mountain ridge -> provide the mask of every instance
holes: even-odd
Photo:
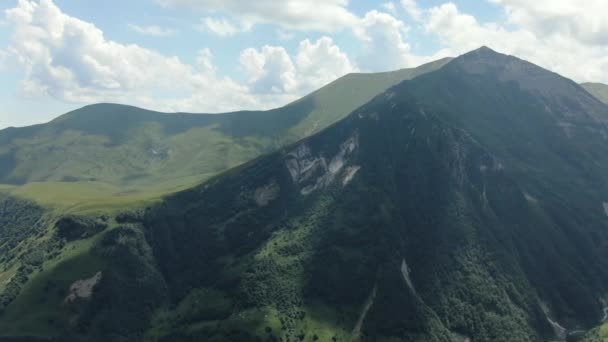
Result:
[[[33,182],[97,182],[139,190],[143,187],[163,183],[171,188],[180,183],[189,186],[221,171],[315,132],[333,123],[393,84],[443,66],[449,59],[426,64],[418,68],[378,74],[350,74],[284,107],[267,111],[245,111],[222,114],[198,114],[178,113],[172,114],[143,110],[136,107],[112,104],[103,104],[87,106],[59,117],[48,123],[29,127],[0,130],[0,183],[23,184]],[[349,101],[335,101],[342,96],[349,96]],[[65,154],[75,156],[66,161]],[[44,163],[44,169],[35,163]]]
[[[172,194],[142,210],[91,219],[71,218],[76,237],[96,230],[102,220],[108,228],[97,234],[85,256],[102,262],[77,264],[82,271],[58,282],[58,274],[25,289],[0,317],[0,330],[7,334],[34,333],[39,325],[56,334],[86,340],[221,341],[358,341],[518,341],[565,340],[568,333],[600,324],[608,288],[608,220],[605,208],[608,197],[608,130],[604,119],[608,108],[573,82],[524,61],[483,48],[448,62],[441,68],[393,86],[323,130],[224,172],[197,186]],[[99,271],[102,275],[90,299],[61,306],[65,291],[74,281],[91,279]],[[36,318],[21,309],[28,303],[46,303]],[[516,71],[517,79],[505,78],[505,70]],[[31,322],[27,331],[18,322]]]
[[[582,83],[581,86],[582,86],[589,92],[604,103],[608,104],[608,85],[602,83],[598,83],[589,82],[585,83]]]

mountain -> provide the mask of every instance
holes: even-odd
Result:
[[[286,143],[293,142],[320,130],[337,121],[381,92],[400,82],[441,67],[450,59],[445,59],[415,68],[376,74],[349,74],[305,97],[284,107],[268,111],[253,111],[210,115],[200,114],[168,114],[149,111],[134,107],[110,104],[93,105],[68,113],[46,124],[20,128],[11,128],[0,131],[0,183],[20,185],[33,182],[78,182],[107,184],[137,190],[155,188],[170,189],[199,182],[231,167],[278,148]]]
[[[584,83],[580,85],[584,88],[598,99],[607,104],[608,104],[608,85],[600,83]]]
[[[567,335],[592,328],[602,320],[608,287],[608,143],[608,107],[572,81],[520,59],[482,48],[449,61],[443,67],[395,85],[335,123],[309,137],[224,172],[195,187],[173,194],[143,210],[65,216],[57,220],[36,214],[35,204],[5,198],[3,209],[33,213],[25,222],[22,214],[8,217],[9,226],[51,225],[50,230],[35,229],[47,242],[36,254],[16,252],[4,257],[6,268],[14,272],[0,298],[0,336],[53,336],[90,341],[527,341],[565,340]]]

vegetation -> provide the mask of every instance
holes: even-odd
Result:
[[[600,321],[608,276],[608,222],[604,208],[608,192],[608,152],[602,120],[608,109],[576,84],[523,61],[482,49],[458,58],[439,69],[393,87],[343,119],[301,141],[252,160],[193,187],[160,199],[154,196],[128,202],[97,201],[89,207],[65,200],[40,214],[45,227],[16,239],[14,250],[23,244],[23,260],[5,267],[22,289],[0,315],[0,331],[5,335],[57,336],[90,341],[463,341],[542,341],[556,338],[551,322],[556,322],[569,331],[592,328]],[[249,122],[248,130],[259,139],[284,143],[264,135],[280,127],[293,129],[305,119],[288,116],[271,128]],[[142,125],[130,121],[106,139],[118,151]],[[199,120],[191,118],[178,124],[159,114],[148,113],[162,122],[162,131],[183,134]],[[234,119],[204,128],[248,139]],[[67,301],[71,286],[97,278],[90,294]],[[104,128],[101,122],[75,115],[93,134]],[[9,207],[30,208],[31,202],[13,199]],[[5,188],[4,196],[14,197],[25,188]],[[49,247],[40,258],[33,253],[45,240]],[[27,217],[9,219],[12,226],[34,220]],[[589,338],[601,338],[603,326],[589,333]],[[25,279],[21,274],[27,265],[35,265]],[[72,125],[70,114],[56,124]],[[293,105],[305,106],[308,100]]]
[[[604,342],[608,341],[608,324],[602,324],[602,325],[592,330],[585,335],[580,341],[583,342]]]
[[[80,217],[71,215],[62,217],[55,223],[57,238],[69,241],[84,239],[93,236],[107,228],[107,224],[104,220],[104,218],[95,219],[88,217]]]
[[[20,185],[28,184],[23,192],[52,202],[57,194],[79,204],[99,200],[122,202],[132,197],[154,197],[155,193],[163,194],[187,188],[227,169],[321,130],[346,116],[355,109],[386,89],[402,81],[439,68],[446,63],[446,59],[415,68],[388,73],[348,75],[301,99],[284,107],[268,111],[257,111],[207,115],[203,114],[168,114],[148,111],[133,107],[109,104],[88,106],[67,114],[46,124],[21,128],[11,128],[0,131],[0,183]],[[342,101],[346,96],[351,100]]]

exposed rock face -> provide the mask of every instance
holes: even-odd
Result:
[[[65,300],[66,303],[71,303],[78,299],[87,299],[91,297],[94,288],[101,279],[102,277],[102,272],[100,271],[90,278],[79,280],[73,283],[70,287],[69,293]]]
[[[343,186],[345,186],[349,184],[352,180],[361,167],[359,166],[350,166],[345,169],[344,174],[343,183],[342,181]]]
[[[405,259],[403,259],[401,265],[400,270],[404,280],[413,293],[416,294],[416,291],[413,285],[410,275],[410,270],[407,264]]]
[[[277,198],[280,192],[280,187],[275,180],[271,180],[267,185],[257,188],[254,194],[254,198],[257,205],[261,207],[266,206],[270,202]]]
[[[333,182],[336,176],[344,167],[348,163],[348,159],[358,147],[358,135],[354,134],[341,144],[337,153],[330,159],[321,154],[313,155],[309,147],[304,144],[299,145],[296,149],[288,153],[286,157],[286,164],[293,181],[302,186],[301,195],[307,195],[318,189],[325,187]],[[356,171],[351,170],[344,176],[348,178],[348,174],[352,172],[351,179]]]

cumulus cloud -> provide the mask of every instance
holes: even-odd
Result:
[[[381,4],[381,7],[388,12],[394,15],[397,15],[397,8],[394,2],[391,1]]]
[[[278,39],[282,41],[288,41],[292,40],[295,36],[294,33],[279,29],[276,31],[277,37]]]
[[[209,48],[206,48],[199,51],[197,59],[197,64],[201,72],[205,74],[210,74],[212,75],[216,73],[217,69],[213,62],[213,54]]]
[[[519,0],[490,0],[503,6],[509,18],[509,22],[520,27],[523,27],[540,36],[569,36],[585,43],[597,45],[608,44],[608,20],[606,20],[607,4],[605,0],[587,0],[583,2],[570,0],[537,0],[533,1]]]
[[[309,30],[325,32],[334,32],[353,25],[357,22],[357,17],[347,9],[348,0],[284,0],[280,1],[272,0],[244,1],[238,0],[158,0],[163,6],[178,7],[185,7],[197,9],[205,13],[216,12],[225,13],[254,24],[274,24],[284,28],[298,30]]]
[[[247,83],[241,84],[229,78],[220,76],[213,62],[213,52],[207,48],[199,50],[195,64],[188,64],[173,56],[168,56],[134,44],[126,45],[107,39],[101,30],[94,25],[65,14],[50,0],[20,0],[16,7],[6,12],[6,17],[13,29],[12,41],[7,51],[0,55],[10,57],[23,71],[22,92],[33,97],[49,97],[72,103],[115,102],[132,104],[165,111],[221,112],[251,108],[266,109],[278,106],[294,100],[305,92],[318,87],[354,69],[347,57],[333,42],[330,38],[324,37],[314,42],[307,40],[302,41],[294,55],[290,55],[284,47],[266,46],[259,49],[247,49],[242,52],[240,61],[249,78]]]
[[[6,60],[7,60],[9,55],[8,52],[4,51],[5,50],[0,50],[0,70],[4,69],[5,67]]]
[[[299,43],[298,53],[292,58],[283,47],[271,46],[265,46],[258,50],[251,48],[244,50],[240,58],[241,64],[249,76],[249,83],[253,92],[264,94],[274,94],[281,93],[304,94],[322,86],[346,74],[357,70],[345,54],[334,44],[332,39],[328,37],[323,37],[314,42],[307,39]]]
[[[504,28],[498,25],[492,23],[488,24],[480,24],[474,16],[460,12],[455,4],[451,3],[447,3],[440,6],[434,7],[429,10],[425,25],[427,31],[439,37],[444,46],[448,48],[455,54],[460,54],[471,50],[477,48],[482,45],[491,45],[496,48],[503,51],[508,50],[513,43],[509,41],[505,41],[504,38],[508,38],[519,43],[536,43],[536,38],[531,34],[522,30],[512,31],[508,31]]]
[[[184,63],[177,57],[164,55],[137,45],[125,45],[106,39],[102,31],[90,23],[66,15],[50,0],[32,1],[20,0],[18,6],[7,11],[7,18],[14,27],[14,33],[9,52],[26,73],[21,87],[23,92],[31,96],[49,96],[64,101],[78,103],[88,103],[106,101],[140,104],[156,101],[158,93],[205,94],[205,101],[181,98],[163,105],[162,109],[188,110],[207,111],[211,112],[261,106],[257,99],[248,93],[248,88],[229,79],[215,77],[209,51],[204,49],[199,57],[199,69]]]
[[[361,68],[367,71],[379,71],[389,69],[397,69],[406,66],[407,62],[407,57],[410,52],[410,46],[404,41],[403,36],[407,28],[403,22],[386,13],[384,13],[374,10],[367,13],[361,21],[360,29],[357,32],[358,37],[363,41],[365,48],[365,53],[356,60]]]
[[[307,39],[301,42],[299,46],[299,51],[296,58],[296,62],[299,74],[300,83],[300,88],[302,92],[309,92],[336,79],[348,73],[353,72],[358,70],[351,62],[346,54],[328,37],[322,37],[314,43]]]
[[[413,53],[405,38],[408,28],[404,22],[387,13],[379,12],[375,10],[369,12],[361,19],[359,24],[355,29],[355,35],[362,41],[364,51],[357,59],[358,66],[363,70],[375,72],[384,71],[416,66],[437,58],[442,57],[435,54],[431,56],[420,56]]]
[[[423,10],[419,8],[418,3],[417,5],[416,0],[401,0],[401,4],[404,9],[409,16],[416,21],[420,21],[422,19],[423,11]]]
[[[233,36],[237,34],[242,32],[246,32],[250,30],[252,26],[251,24],[246,22],[242,22],[238,24],[233,23],[225,18],[220,18],[206,17],[201,20],[201,23],[197,27],[198,31],[210,32],[221,37]]]
[[[249,76],[249,82],[254,93],[263,93],[261,94],[292,92],[296,90],[297,84],[295,73],[295,67],[290,57],[284,48],[265,45],[259,51],[253,48],[249,48],[243,51],[240,58],[240,62]]]
[[[155,25],[145,26],[141,26],[134,24],[129,24],[128,27],[132,30],[138,33],[145,35],[153,36],[158,37],[166,37],[174,35],[177,32],[174,30],[169,28],[165,28]]]

